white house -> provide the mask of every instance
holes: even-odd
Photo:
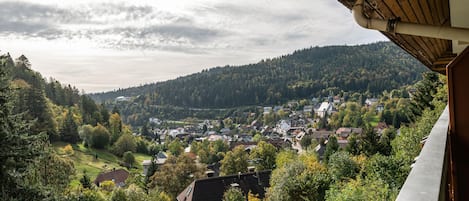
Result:
[[[119,96],[120,97],[116,97],[115,100],[117,102],[121,102],[130,101],[131,99],[131,97]]]
[[[378,99],[376,98],[369,98],[365,100],[365,104],[369,106],[373,105],[378,102]]]
[[[273,110],[273,108],[271,107],[264,107],[263,110],[264,110],[263,114],[270,114]]]
[[[320,106],[316,112],[319,117],[322,118],[327,114],[328,115],[330,115],[331,114],[333,110],[333,105],[328,102],[322,102]]]

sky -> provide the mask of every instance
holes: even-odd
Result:
[[[238,0],[234,1],[218,0],[63,0],[20,0],[10,1],[0,0],[0,55],[9,52],[15,59],[23,53],[32,64],[32,69],[39,71],[45,78],[52,77],[65,84],[70,84],[88,93],[106,91],[172,79],[217,66],[250,64],[258,62],[262,59],[276,57],[291,53],[295,50],[316,46],[361,44],[388,40],[378,32],[364,29],[355,24],[350,11],[335,0]]]

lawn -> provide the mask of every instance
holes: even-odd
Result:
[[[71,185],[79,185],[75,182],[80,179],[85,171],[92,181],[95,179],[100,172],[112,170],[113,168],[120,169],[122,168],[127,169],[119,165],[120,158],[114,155],[107,150],[94,149],[83,146],[83,144],[76,144],[72,146],[74,150],[74,154],[68,157],[73,161],[75,166],[76,174],[73,178]],[[151,156],[139,153],[135,153],[136,162],[135,167],[142,171],[142,165],[143,160],[151,159]],[[62,148],[67,145],[67,143],[61,142],[54,142],[53,146],[57,153],[65,156],[65,153],[63,153]]]
[[[376,127],[378,124],[379,120],[380,120],[378,115],[375,115],[371,117],[369,122],[372,127]]]

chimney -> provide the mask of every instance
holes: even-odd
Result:
[[[255,166],[249,166],[248,168],[248,172],[251,173],[255,172]]]
[[[205,171],[206,176],[209,178],[214,177],[215,172],[211,170],[207,170],[209,171]]]

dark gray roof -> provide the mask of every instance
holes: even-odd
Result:
[[[260,199],[265,197],[266,189],[270,186],[269,183],[271,172],[271,170],[265,170],[265,171],[246,173],[219,177],[215,177],[196,180],[193,182],[183,191],[177,196],[177,201],[219,201],[223,199],[223,195],[226,190],[231,187],[231,185],[236,183],[245,195],[250,192],[259,195]]]

